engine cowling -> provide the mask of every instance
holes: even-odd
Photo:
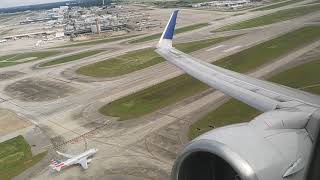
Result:
[[[312,142],[305,127],[309,115],[302,113],[292,113],[277,111],[263,114],[257,117],[249,123],[238,124],[216,129],[205,134],[190,142],[177,158],[172,170],[172,179],[175,180],[281,180],[285,179],[296,180],[303,180],[305,175],[312,146]]]

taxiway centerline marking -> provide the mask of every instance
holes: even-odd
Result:
[[[232,47],[223,51],[224,52],[228,52],[241,48],[243,46],[235,46],[233,47]]]
[[[220,45],[206,50],[207,51],[211,51],[225,46],[226,45]]]

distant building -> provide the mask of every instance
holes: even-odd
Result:
[[[201,3],[196,3],[198,4],[192,4],[192,7],[195,8],[201,7]]]
[[[69,9],[69,7],[67,6],[60,6],[60,8],[59,9],[63,11],[65,11]]]
[[[64,33],[65,32],[56,32],[55,37],[56,38],[63,38],[65,36]]]
[[[100,32],[101,31],[101,27],[98,25],[99,26],[95,25],[91,25],[91,32],[96,34]]]
[[[252,0],[224,0],[222,1],[213,1],[198,3],[192,4],[192,7],[196,8],[203,7],[212,6],[222,8],[230,8],[234,9],[242,7],[252,2],[250,1]]]

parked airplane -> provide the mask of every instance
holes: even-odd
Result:
[[[87,159],[97,153],[98,150],[96,149],[90,149],[78,155],[73,155],[62,153],[57,151],[58,154],[67,158],[69,158],[69,159],[63,162],[62,162],[55,160],[51,160],[50,168],[51,166],[54,170],[59,171],[64,167],[66,167],[71,165],[80,164],[84,170],[88,168],[88,163],[91,162],[92,159]]]
[[[216,129],[206,133],[197,138],[188,144],[185,148],[178,156],[173,166],[172,175],[172,180],[283,180],[287,179],[294,180],[299,180],[306,179],[309,163],[313,153],[313,146],[317,140],[320,118],[320,97],[316,95],[262,80],[257,79],[235,72],[198,60],[172,47],[172,42],[178,11],[173,12],[157,46],[156,52],[163,57],[190,75],[236,99],[241,101],[265,113],[258,116],[248,123],[242,123]]]

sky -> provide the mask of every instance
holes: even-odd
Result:
[[[27,5],[38,4],[54,2],[64,1],[66,0],[0,0],[0,8],[4,8],[11,7]]]

